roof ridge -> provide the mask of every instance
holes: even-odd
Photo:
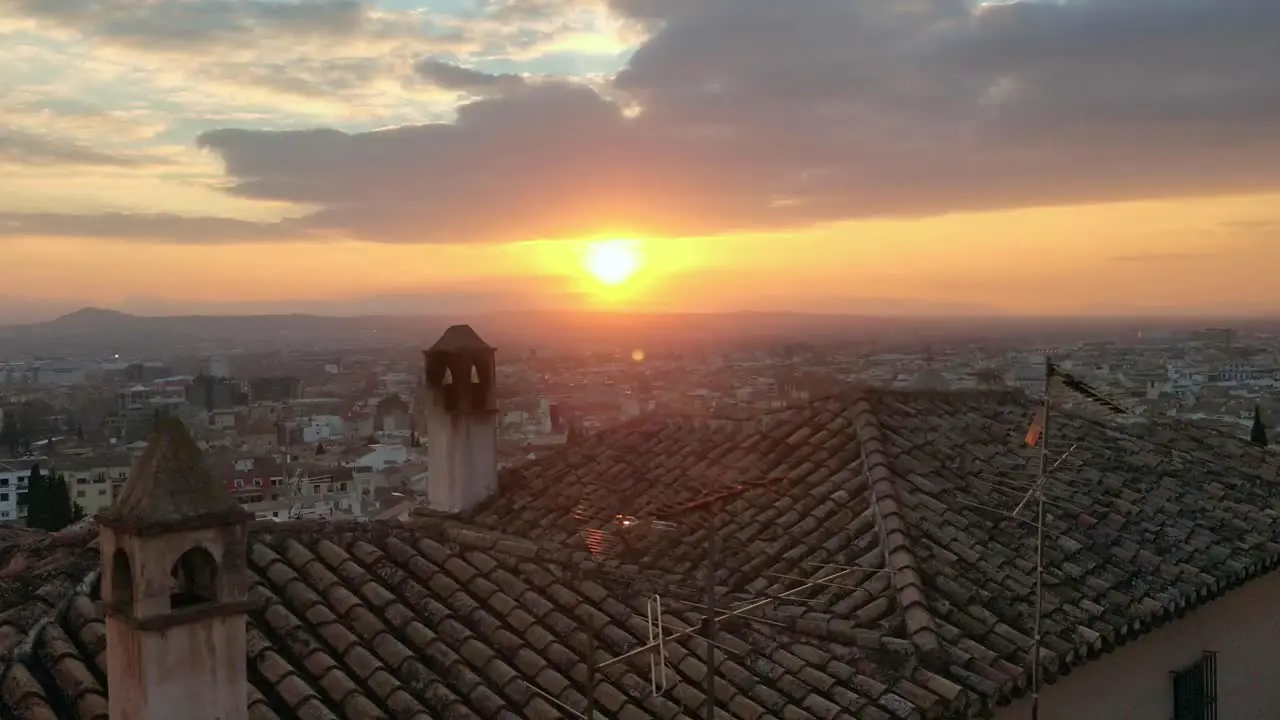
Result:
[[[863,394],[854,399],[852,413],[862,452],[864,470],[868,477],[868,491],[885,558],[885,567],[892,572],[891,581],[895,597],[904,618],[908,636],[916,648],[926,659],[936,657],[942,649],[935,619],[927,601],[922,578],[917,568],[917,561],[906,534],[906,521],[894,474],[889,466],[879,422],[870,400]]]

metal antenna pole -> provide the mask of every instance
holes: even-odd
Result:
[[[596,641],[594,629],[587,627],[587,649],[588,689],[586,709],[586,720],[596,720],[596,697],[598,664],[596,658]]]
[[[718,504],[712,506],[712,514],[708,528],[709,534],[707,550],[705,581],[705,601],[707,614],[703,622],[706,645],[705,654],[706,673],[705,680],[705,720],[715,720],[716,714],[715,678],[716,674],[715,657],[715,638],[717,625],[716,614],[716,580],[719,509]]]
[[[1049,460],[1048,447],[1050,424],[1050,392],[1054,366],[1046,352],[1045,364],[1043,410],[1043,422],[1041,434],[1040,464],[1038,483],[1035,490],[1037,503],[1036,538],[1036,592],[1032,655],[1032,697],[1031,720],[1039,720],[1039,710],[1040,692],[1042,682],[1040,656],[1044,594],[1043,590],[1044,538],[1044,487],[1049,469]]]

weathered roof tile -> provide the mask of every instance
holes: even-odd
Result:
[[[707,643],[694,634],[702,619],[704,547],[714,521],[722,546],[715,581],[720,606],[764,605],[718,624],[715,694],[725,718],[846,718],[967,717],[1026,689],[1034,591],[1033,536],[1025,523],[1005,518],[1032,477],[1035,457],[1022,442],[1030,404],[1017,394],[878,393],[825,401],[752,420],[705,423],[643,418],[507,474],[503,494],[464,522],[420,518],[407,525],[288,523],[255,529],[247,553],[260,607],[249,620],[251,718],[563,718],[561,703],[583,713],[592,694],[598,713],[624,719],[701,717]],[[1275,460],[1235,445],[1230,466],[1213,453],[1220,439],[1190,438],[1162,426],[1160,440],[1065,414],[1053,423],[1056,441],[1077,446],[1051,481],[1042,662],[1051,673],[1064,671],[1252,576],[1275,568],[1280,547],[1280,513],[1269,500]],[[0,709],[17,717],[80,720],[105,713],[105,630],[92,599],[96,554],[87,535],[72,540],[27,534],[7,546],[0,536],[0,564],[26,592],[0,596]],[[643,647],[648,638],[646,597],[661,593],[666,634],[691,631],[667,644],[668,689],[653,697],[646,654],[602,667],[592,690],[587,652],[599,663]]]

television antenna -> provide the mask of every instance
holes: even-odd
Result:
[[[708,720],[716,718],[715,672],[718,665],[715,655],[716,649],[725,655],[738,655],[739,651],[716,642],[715,637],[719,623],[734,618],[781,627],[786,624],[748,613],[780,600],[807,601],[800,594],[817,587],[835,587],[853,591],[859,586],[835,582],[851,573],[893,573],[891,569],[824,563],[804,563],[817,568],[818,577],[778,575],[782,579],[802,582],[800,586],[776,595],[759,596],[733,602],[727,610],[718,610],[716,577],[721,509],[738,492],[728,492],[701,498],[684,508],[701,507],[710,508],[705,566],[704,603],[699,603],[678,597],[666,600],[698,609],[703,616],[700,623],[672,631],[666,619],[663,597],[658,592],[648,598],[646,608],[650,631],[647,643],[594,665],[593,675],[607,667],[645,655],[648,659],[652,692],[657,696],[674,687],[668,679],[667,644],[688,637],[699,637],[705,644],[705,668],[704,713]],[[600,534],[610,535],[607,531],[591,528],[582,532],[589,546],[604,547],[605,551],[595,554],[599,559],[628,545],[623,540],[601,541]],[[626,532],[627,528],[648,524],[658,529],[675,530],[676,524],[660,519],[642,519],[624,515],[614,515],[616,531]],[[589,517],[586,507],[580,504],[574,515],[581,520]],[[675,682],[680,682],[678,673]]]
[[[1044,611],[1044,546],[1046,505],[1063,506],[1073,511],[1084,512],[1058,498],[1047,499],[1049,479],[1079,445],[1074,443],[1056,461],[1050,462],[1049,440],[1050,420],[1052,406],[1051,395],[1054,379],[1059,380],[1064,388],[1114,414],[1128,415],[1127,409],[1106,397],[1099,391],[1065,371],[1046,354],[1044,360],[1043,398],[1026,438],[1027,445],[1039,448],[1039,461],[1035,479],[1030,485],[1016,484],[1017,490],[1024,490],[1017,505],[1011,512],[966,501],[960,501],[1033,526],[1036,530],[1035,547],[1035,601],[1031,661],[1031,720],[1039,720],[1040,695],[1043,684],[1043,672],[1041,658]],[[978,480],[1001,490],[1017,492],[1001,485],[1003,479],[980,475]],[[1034,521],[1023,516],[1023,511],[1034,502]]]
[[[586,502],[580,502],[570,514],[579,526],[578,533],[599,571],[601,560],[619,559],[629,545],[620,534],[636,528],[648,527],[660,532],[676,530],[675,523],[654,518],[642,518],[622,513],[596,513]],[[665,652],[667,625],[660,592],[646,596],[646,619],[648,627],[648,643],[665,649],[649,659],[650,686],[653,697],[660,696],[672,687],[671,676],[680,677],[670,668]],[[580,624],[586,638],[585,657],[588,673],[585,712],[581,712],[528,681],[524,681],[529,688],[571,716],[580,720],[609,720],[597,710],[596,690],[598,686],[601,668],[608,663],[599,662],[595,629]],[[575,583],[597,573],[579,564],[567,565],[566,573]]]
[[[998,478],[980,475],[978,480],[995,488],[1013,493],[1026,488],[1015,508],[1010,511],[963,500],[958,501],[1032,526],[1036,529],[1035,544],[1035,603],[1031,658],[1032,690],[1031,720],[1039,720],[1039,704],[1042,675],[1040,662],[1044,593],[1044,525],[1047,483],[1051,473],[1059,467],[1076,447],[1072,446],[1055,462],[1050,464],[1048,445],[1050,424],[1051,388],[1055,367],[1046,353],[1044,364],[1043,398],[1025,440],[1028,446],[1039,446],[1039,461],[1035,479],[1029,486],[1019,485],[1016,490],[1005,488]],[[1035,502],[1035,520],[1029,520],[1022,516],[1023,511],[1031,502]]]
[[[655,518],[643,518],[617,512],[604,514],[612,516],[603,523],[596,521],[599,514],[583,501],[574,508],[573,516],[580,526],[579,532],[588,550],[598,563],[601,559],[616,558],[630,546],[627,540],[619,535],[643,527],[649,527],[660,532],[674,531],[677,527],[675,523]],[[671,688],[670,677],[675,673],[669,666],[665,650],[666,628],[661,594],[656,592],[646,598],[646,620],[648,628],[648,643],[660,648],[649,656],[650,689],[653,697],[661,696]],[[594,711],[594,696],[599,669],[594,654],[591,659],[590,692],[588,703],[588,717],[593,717],[590,713]],[[594,633],[590,633],[594,647]]]

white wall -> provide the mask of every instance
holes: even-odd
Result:
[[[341,438],[344,434],[345,424],[341,417],[334,415],[318,415],[312,417],[302,429],[302,442],[306,444],[313,444],[325,439]]]
[[[428,502],[432,509],[445,512],[458,512],[468,510],[497,491],[497,436],[496,417],[489,414],[450,413],[438,406],[432,406],[428,414],[428,449],[429,453]]]
[[[0,472],[0,524],[15,522],[19,519],[19,512],[17,498],[19,492],[26,492],[30,471],[15,471],[13,472]]]
[[[380,445],[374,447],[370,452],[360,457],[354,464],[369,466],[376,472],[389,467],[404,465],[408,459],[408,449],[402,445]]]
[[[1280,571],[1229,592],[1221,598],[1077,670],[1041,691],[1040,720],[1168,720],[1173,716],[1171,673],[1184,669],[1210,650],[1218,652],[1218,720],[1273,720],[1280,717],[1280,626],[1275,613],[1280,603]],[[997,712],[994,720],[1025,720],[1030,717],[1030,699],[1025,699]]]

